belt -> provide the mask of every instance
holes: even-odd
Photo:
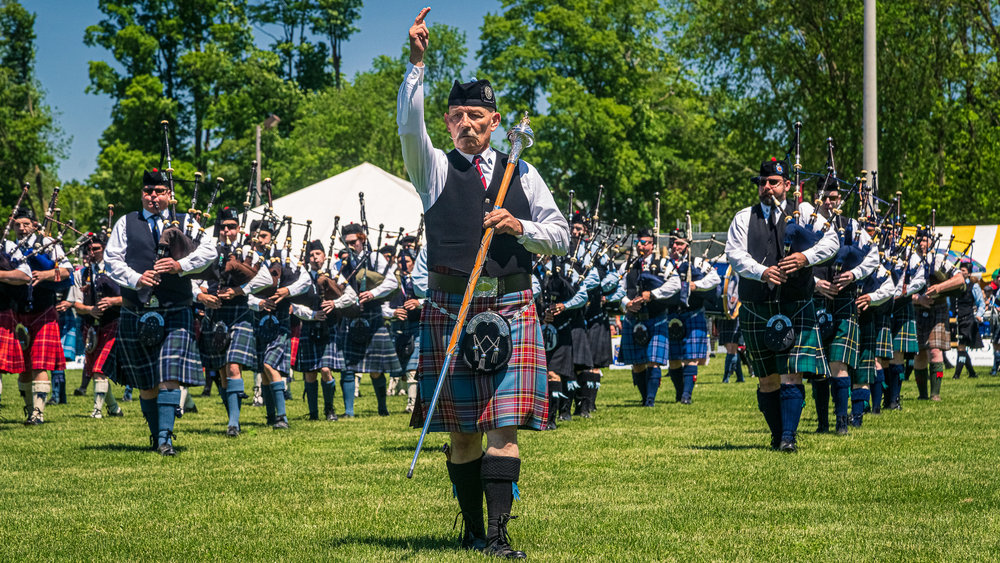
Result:
[[[178,303],[165,303],[161,302],[158,307],[150,307],[135,303],[128,299],[123,297],[122,308],[127,309],[134,313],[136,312],[149,311],[180,310],[179,309],[189,308],[193,306],[193,301],[182,302]]]
[[[526,273],[517,273],[498,278],[480,276],[476,289],[476,296],[501,296],[526,290],[531,289],[531,276]],[[457,294],[464,294],[469,280],[469,276],[454,276],[431,271],[428,276],[428,289]]]

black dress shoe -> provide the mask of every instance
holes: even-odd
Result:
[[[816,431],[814,432],[818,434],[829,433],[830,430],[828,422],[827,424],[822,424],[818,425]]]
[[[506,514],[499,515],[497,535],[487,541],[486,545],[482,551],[484,554],[496,557],[512,559],[526,559],[526,554],[522,551],[514,550],[510,545],[510,539],[506,527],[508,521],[517,517]]]
[[[772,436],[772,438],[770,444],[771,449],[776,451],[779,450],[781,444],[781,440],[780,436]]]
[[[193,413],[197,413],[198,411],[198,410],[196,405],[192,405],[191,408],[186,410],[185,412]]]
[[[108,416],[111,417],[123,417],[124,413],[123,409],[119,408],[118,410],[113,412],[109,410],[108,412]]]
[[[74,389],[73,394],[75,396],[85,396],[86,394],[86,389],[82,388],[78,388]]]
[[[338,419],[337,415],[333,409],[329,409],[325,414],[326,420],[329,421],[337,421]]]
[[[797,448],[795,440],[788,440],[782,439],[779,446],[779,451],[787,453],[797,453]]]
[[[289,425],[286,417],[282,416],[277,418],[276,422],[271,426],[275,429],[288,429]]]
[[[468,550],[483,551],[487,544],[486,539],[475,535],[466,529],[463,534],[461,545],[462,550]]]
[[[228,426],[226,433],[227,437],[236,437],[240,435],[240,431],[238,426]]]
[[[158,453],[162,456],[175,456],[176,452],[171,443],[169,441],[159,445],[157,448]]]
[[[848,431],[850,416],[837,416],[836,425],[836,434],[841,435],[848,435],[849,429]]]
[[[692,398],[689,396],[682,396],[680,403],[683,404],[688,405],[692,404]]]

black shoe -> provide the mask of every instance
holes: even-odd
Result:
[[[779,451],[786,453],[797,453],[797,448],[795,440],[788,440],[782,439],[779,446]]]
[[[729,376],[727,376],[723,378],[722,383],[727,384],[731,381],[730,380]]]
[[[378,410],[378,415],[383,417],[390,416],[390,413],[387,408],[381,407]]]
[[[327,421],[337,421],[338,419],[337,415],[333,409],[329,409],[331,410],[326,411],[325,416]]]
[[[971,374],[968,376],[971,380],[971,378],[978,378],[978,374]]]
[[[111,417],[123,417],[124,413],[123,409],[119,408],[116,412],[108,411],[108,416]]]
[[[836,434],[841,435],[847,435],[848,431],[850,416],[837,416],[836,425]]]
[[[153,435],[150,435],[150,444],[149,451],[157,451],[157,442],[158,444],[157,436]]]
[[[820,434],[830,433],[829,432],[830,430],[828,422],[824,424],[819,424],[816,429],[815,433]]]
[[[175,456],[176,452],[171,443],[168,441],[158,446],[156,451],[162,456]]]
[[[890,403],[888,407],[886,407],[890,410],[895,410],[899,411],[903,410],[901,405],[899,401],[895,401],[891,403]]]
[[[510,538],[506,528],[508,521],[517,517],[506,514],[501,514],[498,519],[496,537],[489,539],[482,551],[484,554],[496,557],[512,559],[526,559],[526,554],[522,551],[514,550],[510,545]]]
[[[850,419],[850,425],[854,427],[858,427],[858,428],[862,426],[863,416],[859,415],[860,416],[851,416]]]
[[[236,437],[240,435],[240,431],[238,426],[228,426],[226,433],[227,437]]]
[[[211,396],[211,390],[209,389],[205,389],[201,394],[202,397],[207,397]]]
[[[683,404],[688,405],[692,404],[692,398],[689,396],[682,396],[680,403]]]
[[[564,413],[559,415],[558,420],[561,421],[568,421],[572,420],[572,415],[569,413]]]
[[[319,420],[319,418],[318,413],[311,413],[308,415],[308,419],[311,420]]]
[[[82,388],[78,388],[74,389],[73,394],[75,396],[85,396],[86,394],[86,389]]]
[[[772,436],[770,444],[771,449],[774,450],[779,450],[781,444],[781,440],[780,436]]]
[[[557,428],[556,422],[554,420],[549,420],[544,428],[544,430],[556,430]]]
[[[586,410],[580,414],[580,417],[588,419],[592,418],[592,415],[590,410]]]
[[[959,378],[961,377],[957,374],[955,374],[952,379],[955,380],[961,379]]]
[[[43,414],[41,410],[37,408],[31,410],[27,407],[25,407],[24,410],[26,417],[26,419],[24,423],[26,426],[39,425],[44,423]]]
[[[287,421],[287,417],[283,416],[279,416],[273,426],[271,426],[275,429],[288,429],[289,425]]]
[[[175,409],[175,419],[179,419],[183,417],[184,411],[181,406],[176,406]]]
[[[184,412],[194,413],[198,413],[198,410],[196,405],[191,405],[193,406],[189,409]]]
[[[870,410],[870,414],[876,415],[880,415],[881,413],[881,406],[879,405],[873,405]]]

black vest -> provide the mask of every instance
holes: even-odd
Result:
[[[831,226],[839,235],[839,229],[844,228],[845,230],[841,246],[850,246],[854,244],[853,222],[841,215],[836,215],[830,220]],[[833,281],[836,257],[820,265],[813,267],[813,275],[815,278]],[[852,289],[856,286],[852,284],[844,289]]]
[[[662,277],[662,273],[660,270],[660,260],[654,255],[647,270],[644,264],[645,258],[637,258],[629,268],[625,276],[626,286],[626,295],[630,300],[635,298],[642,291],[652,291],[656,287],[648,287],[641,279],[641,274],[647,271]],[[670,299],[663,299],[661,300],[652,300],[642,306],[639,313],[645,313],[652,317],[661,315],[667,311]]]
[[[139,273],[151,270],[157,259],[157,244],[154,240],[147,221],[143,218],[141,210],[126,214],[125,218],[126,242],[125,263],[133,270]],[[160,307],[190,305],[193,299],[191,281],[177,274],[161,274],[159,284],[153,290],[153,295],[158,299]],[[135,304],[140,304],[137,290],[126,287],[121,287],[123,300]],[[179,214],[177,218],[183,224],[183,215]],[[165,222],[161,221],[161,228]]]
[[[449,168],[444,188],[434,204],[425,212],[427,243],[427,261],[429,270],[437,271],[449,270],[471,274],[483,235],[483,214],[493,209],[509,156],[498,151],[492,179],[487,190],[483,190],[478,170],[457,151],[453,150],[448,154]],[[494,235],[484,266],[483,276],[501,277],[517,273],[530,273],[532,256],[512,234]],[[521,186],[519,170],[514,172],[503,205],[515,218],[531,221],[531,207]]]
[[[80,279],[83,283],[81,289],[83,296],[83,305],[93,306],[101,299],[107,297],[117,297],[121,295],[121,288],[104,272],[98,272],[96,280],[92,278],[94,265],[89,265],[81,271]],[[101,316],[97,324],[104,326],[120,318],[120,307],[112,307]]]
[[[956,315],[958,318],[971,317],[974,315],[976,307],[972,289],[972,283],[976,283],[966,280],[965,287],[961,294],[954,298]]]
[[[784,256],[784,243],[785,221],[783,216],[776,221],[773,212],[769,219],[765,219],[759,203],[751,207],[747,237],[747,249],[752,258],[766,267],[776,265]],[[781,286],[781,301],[798,301],[812,298],[814,286],[812,267],[807,266],[788,276],[788,280]],[[738,290],[740,301],[756,303],[776,300],[777,288],[771,289],[766,282],[745,278],[740,280]],[[796,208],[790,200],[785,205],[785,216],[791,215]]]

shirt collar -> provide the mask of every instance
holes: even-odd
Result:
[[[495,162],[496,152],[491,147],[487,147],[484,151],[479,154],[482,158],[489,166],[493,166]],[[475,155],[466,153],[456,148],[456,149],[467,161],[472,162]]]
[[[163,218],[163,212],[161,211],[160,213],[156,214],[152,213],[147,210],[143,209],[142,213],[143,215],[143,219],[148,221],[149,218],[155,215],[158,215],[162,220]]]

